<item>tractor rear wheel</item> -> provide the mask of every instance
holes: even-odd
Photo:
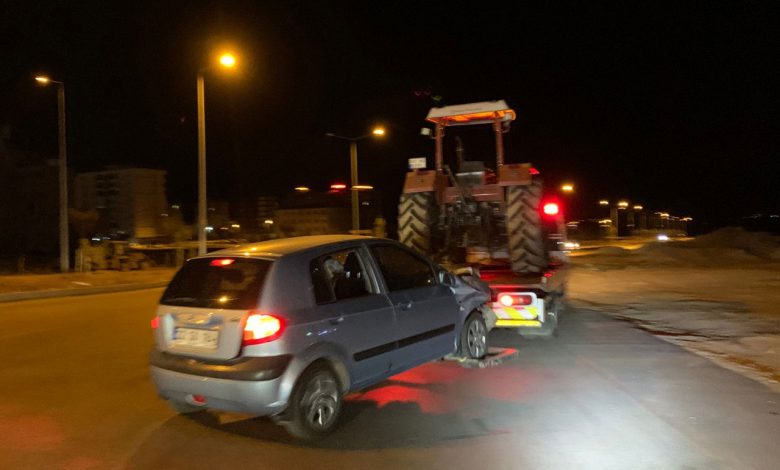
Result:
[[[437,207],[434,192],[418,192],[420,193],[402,194],[400,199],[399,208],[398,230],[399,240],[405,245],[423,254],[430,255],[433,249],[432,244],[432,234],[437,221]]]
[[[513,272],[542,272],[547,266],[547,258],[545,250],[544,237],[541,225],[539,209],[542,193],[542,186],[540,181],[534,181],[530,184],[523,186],[507,186],[506,191],[507,208],[505,225],[507,230],[509,254]]]

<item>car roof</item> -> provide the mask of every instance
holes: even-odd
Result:
[[[317,235],[313,236],[305,236],[271,240],[260,242],[241,245],[209,253],[202,257],[227,256],[238,256],[264,258],[276,258],[320,247],[339,244],[345,242],[360,240],[377,240],[373,237],[350,235]]]

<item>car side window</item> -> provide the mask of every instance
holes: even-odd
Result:
[[[359,297],[367,295],[371,293],[370,285],[363,262],[357,250],[350,249],[336,252],[313,259],[310,263],[310,270],[315,299],[318,304]]]
[[[389,292],[429,286],[436,284],[436,279],[430,264],[414,254],[396,246],[388,245],[378,245],[371,247],[371,251],[376,259],[385,280]]]

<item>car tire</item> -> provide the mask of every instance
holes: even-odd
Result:
[[[460,355],[465,358],[472,359],[483,359],[487,352],[487,330],[485,322],[481,314],[477,312],[472,312],[466,320],[461,332],[460,345]]]
[[[286,414],[285,419],[282,424],[288,433],[295,438],[303,440],[314,440],[322,438],[331,433],[337,425],[343,404],[343,398],[336,375],[327,365],[319,363],[309,367],[296,382]]]
[[[190,414],[205,410],[205,408],[201,406],[196,406],[191,404],[184,401],[173,399],[167,399],[168,403],[170,407],[178,413],[183,414]]]
[[[542,328],[540,336],[546,338],[558,337],[558,326],[562,303],[560,299],[552,300],[549,310],[552,314],[548,313],[545,324]]]

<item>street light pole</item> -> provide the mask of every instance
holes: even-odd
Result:
[[[371,136],[384,136],[386,132],[383,127],[375,127],[370,134],[365,135],[358,137],[347,137],[336,135],[332,133],[326,133],[325,136],[345,140],[350,142],[350,159],[351,199],[351,208],[352,230],[353,234],[358,234],[360,227],[360,218],[359,193],[358,171],[357,148],[357,141],[364,139]]]
[[[209,67],[198,69],[196,80],[198,131],[198,208],[197,219],[198,241],[198,255],[204,255],[207,251],[207,235],[206,231],[207,221],[207,211],[206,146],[205,121],[205,108],[204,73]],[[218,58],[218,62],[223,68],[231,69],[236,66],[237,60],[233,54],[229,53],[223,53]]]
[[[67,164],[66,139],[65,87],[63,82],[57,82],[58,112],[58,130],[59,164],[59,234],[60,256],[60,268],[61,272],[69,272],[69,245],[68,222],[68,199]]]
[[[203,71],[202,70],[197,73],[196,87],[197,91],[198,147],[198,225],[198,254],[202,255],[206,254],[207,250],[206,227],[207,223],[207,196],[206,173],[206,151],[205,128],[205,104]]]
[[[352,220],[352,229],[354,234],[358,234],[360,229],[359,210],[359,196],[356,187],[358,184],[358,171],[357,148],[357,140],[350,140],[350,157],[351,179],[351,206],[352,212],[351,216]]]
[[[58,147],[59,167],[58,172],[59,198],[59,237],[60,259],[60,268],[61,272],[69,272],[69,266],[68,201],[67,168],[66,135],[65,88],[64,82],[53,80],[47,76],[43,75],[39,75],[34,77],[37,82],[44,86],[52,83],[57,85],[58,121]]]

